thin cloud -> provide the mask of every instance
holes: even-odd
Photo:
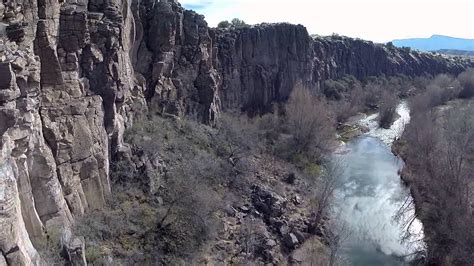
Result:
[[[197,11],[204,10],[214,4],[215,4],[216,1],[204,0],[184,0],[179,2],[187,9],[189,9]]]

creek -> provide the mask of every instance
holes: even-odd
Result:
[[[410,120],[409,110],[406,103],[402,102],[397,109],[397,119],[389,129],[379,128],[377,122],[377,114],[371,115],[359,120],[358,124],[369,128],[368,132],[351,140],[342,146],[334,153],[333,158],[342,168],[341,181],[335,192],[335,201],[333,215],[333,219],[344,224],[344,230],[341,234],[345,240],[341,248],[344,265],[407,265],[411,254],[417,247],[402,241],[402,237],[405,231],[403,220],[398,221],[394,217],[409,195],[409,189],[401,182],[400,173],[403,166],[403,161],[391,153],[391,145],[396,138],[400,137],[405,126]],[[418,237],[423,233],[421,221],[416,220],[411,229]],[[413,215],[414,209],[404,215]]]

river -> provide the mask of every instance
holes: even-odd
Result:
[[[404,202],[408,194],[408,190],[401,181],[399,173],[403,165],[403,161],[391,153],[390,147],[394,139],[399,138],[410,118],[409,111],[406,103],[402,102],[397,109],[398,117],[390,129],[379,128],[376,121],[377,115],[371,115],[359,121],[359,123],[370,128],[369,132],[352,140],[340,147],[333,157],[343,168],[342,180],[341,185],[335,190],[335,202],[333,218],[346,225],[345,233],[345,240],[342,247],[343,265],[408,265],[407,255],[412,253],[416,247],[409,246],[401,241],[404,230],[402,223],[395,220],[394,216]],[[415,233],[422,234],[422,224],[417,220],[412,228]]]

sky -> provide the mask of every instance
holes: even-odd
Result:
[[[354,0],[220,0],[178,0],[185,8],[194,10],[199,13],[205,15],[207,23],[214,28],[221,20],[230,20],[236,17],[242,19],[249,24],[255,24],[265,22],[287,22],[306,26],[310,34],[329,35],[336,33],[342,35],[380,42],[386,42],[395,39],[426,37],[436,34],[462,38],[469,38],[474,39],[474,0]]]

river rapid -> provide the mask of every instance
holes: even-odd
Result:
[[[394,218],[398,211],[409,195],[409,189],[403,185],[399,174],[403,166],[403,160],[393,155],[390,148],[393,141],[402,135],[405,125],[410,121],[410,113],[406,103],[402,102],[397,109],[398,117],[390,129],[379,128],[377,122],[377,114],[371,115],[362,119],[357,123],[370,129],[366,134],[353,139],[339,148],[333,155],[333,160],[341,166],[342,170],[340,186],[335,190],[335,202],[333,210],[333,219],[344,225],[344,230],[341,234],[344,239],[341,252],[344,265],[407,265],[411,255],[418,246],[405,243],[401,239],[405,231],[403,220],[399,221]],[[419,238],[423,233],[421,221],[415,220],[410,230]],[[405,214],[406,217],[413,215],[414,209]]]

